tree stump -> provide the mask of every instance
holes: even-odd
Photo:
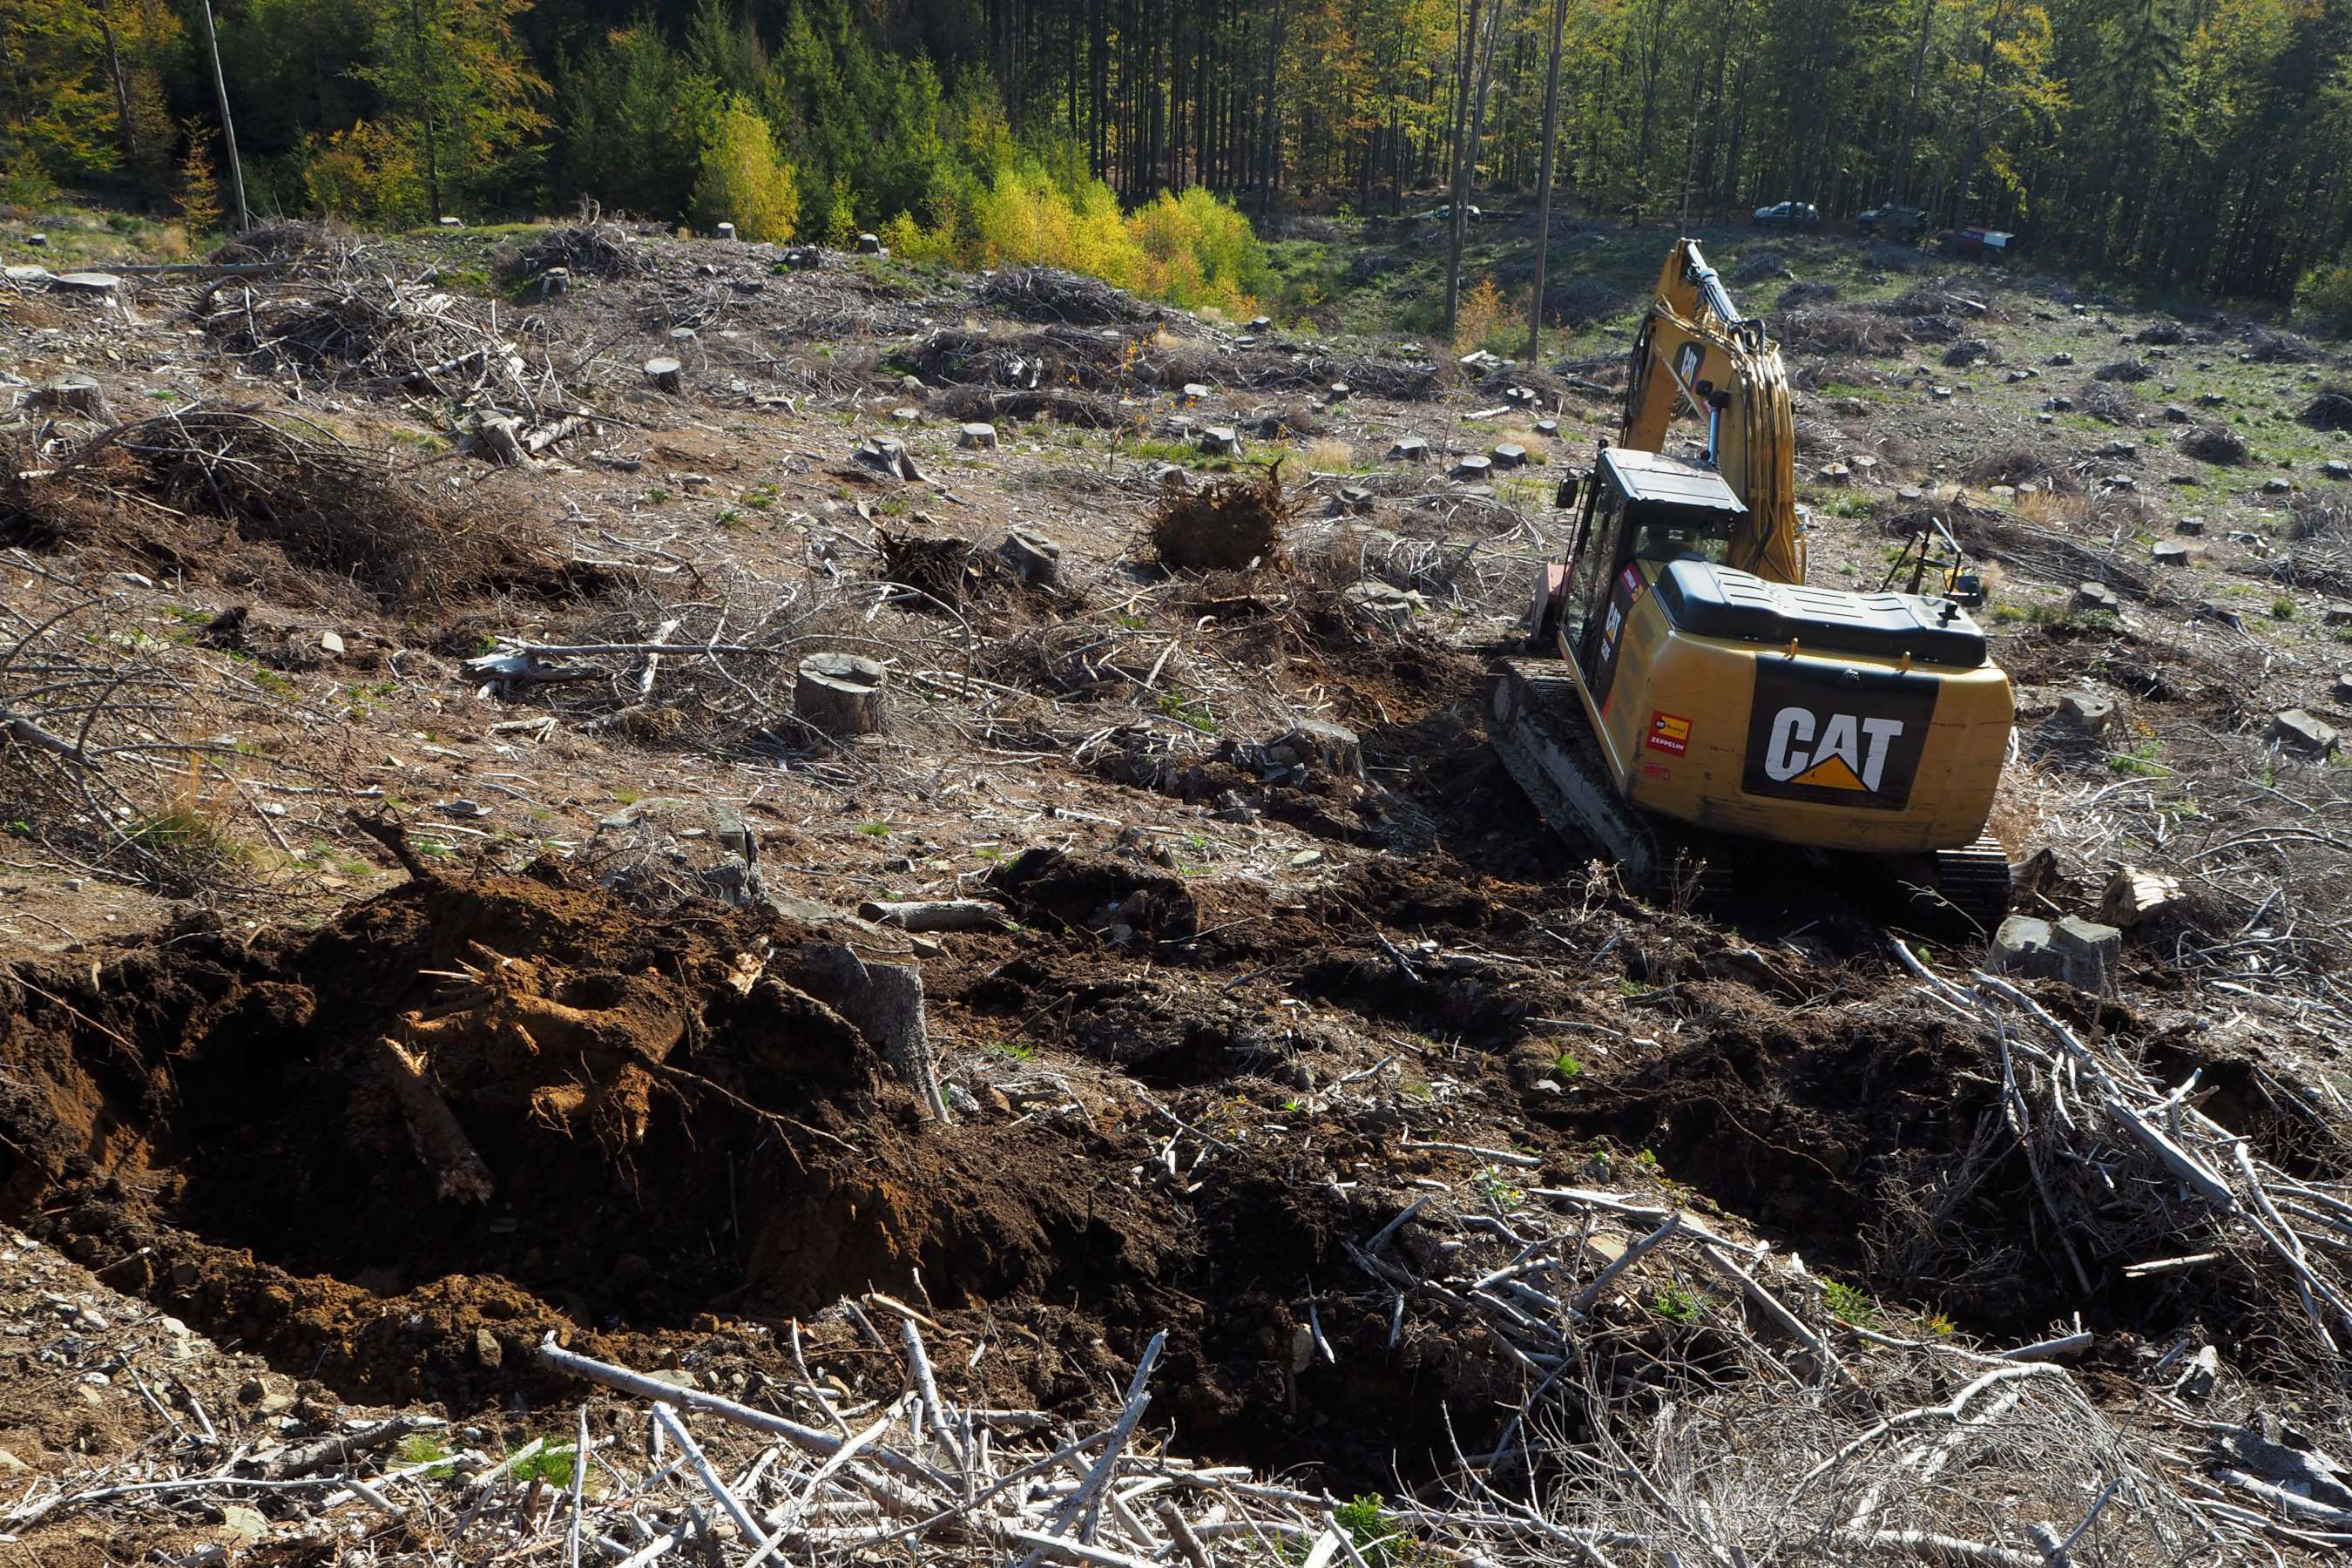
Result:
[[[100,420],[110,417],[102,392],[94,379],[78,374],[65,374],[54,378],[38,386],[32,396],[36,405],[45,409],[72,412]]]
[[[1515,444],[1504,443],[1492,447],[1489,457],[1490,465],[1496,469],[1513,469],[1524,465],[1528,458],[1524,447]]]
[[[549,268],[541,275],[539,281],[541,298],[568,293],[570,277],[568,268],[559,267]]]
[[[882,728],[882,700],[887,677],[880,662],[851,655],[827,652],[803,660],[798,667],[794,696],[795,716],[829,737],[840,738],[876,733]]]
[[[871,233],[860,233],[856,239],[856,249],[859,254],[869,255],[882,255],[883,247],[877,236]]]
[[[1479,482],[1487,479],[1494,465],[1493,459],[1482,455],[1465,455],[1457,459],[1452,470],[1453,478],[1468,482]]]
[[[716,226],[717,237],[723,241],[733,241],[737,237],[736,226],[730,222],[721,222]]]
[[[1206,455],[1235,455],[1240,451],[1241,444],[1238,433],[1234,428],[1227,426],[1210,426],[1202,431],[1196,441],[1197,449]]]
[[[992,426],[985,423],[968,423],[961,426],[959,433],[959,446],[967,449],[993,450],[998,447],[998,433]]]
[[[1050,589],[1057,585],[1060,546],[1045,535],[1016,528],[1010,531],[997,552],[1024,584],[1035,589]]]
[[[1195,404],[1206,398],[1209,395],[1209,389],[1205,384],[1197,383],[1188,383],[1181,388],[1181,402],[1186,405]]]
[[[658,390],[671,395],[682,391],[682,368],[678,361],[666,356],[649,359],[643,366],[645,376]]]
[[[1349,384],[1342,382],[1334,382],[1328,389],[1328,401],[1334,403],[1346,401],[1351,395],[1351,389]]]
[[[1430,446],[1427,440],[1419,437],[1409,436],[1401,437],[1394,443],[1387,455],[1389,459],[1417,464],[1426,462],[1430,455]]]

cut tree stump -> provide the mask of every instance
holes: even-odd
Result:
[[[718,238],[723,241],[733,241],[737,237],[736,226],[730,222],[721,222],[716,226]]]
[[[1390,460],[1419,464],[1429,460],[1431,448],[1427,439],[1415,436],[1406,436],[1396,440],[1387,455]]]
[[[2178,879],[2124,864],[2115,869],[2103,893],[2099,919],[2111,925],[2126,930],[2136,927],[2164,906],[2181,898],[2181,888]]]
[[[959,446],[967,449],[995,450],[999,444],[998,433],[992,425],[982,423],[967,423],[959,427]]]
[[[682,390],[682,366],[677,360],[667,357],[656,357],[646,361],[643,368],[645,376],[656,389],[668,394],[677,394]]]
[[[800,720],[830,737],[840,738],[876,733],[882,728],[886,671],[878,661],[846,654],[825,652],[803,660],[797,668],[793,710]]]
[[[1196,442],[1197,449],[1207,455],[1235,455],[1240,451],[1241,444],[1237,430],[1228,426],[1210,426],[1201,433]]]
[[[568,268],[559,267],[547,268],[539,278],[540,292],[542,298],[564,294],[569,291],[570,277]]]
[[[96,381],[86,376],[68,374],[58,376],[40,384],[34,392],[33,404],[43,409],[71,412],[100,419],[110,417],[102,392]]]
[[[1056,542],[1041,533],[1014,528],[999,547],[998,553],[1024,584],[1036,589],[1051,589],[1057,584],[1061,548]]]
[[[882,253],[883,247],[877,236],[871,233],[860,233],[856,239],[856,249],[859,254],[871,255],[878,255]]]

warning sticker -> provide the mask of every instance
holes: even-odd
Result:
[[[1654,710],[1650,721],[1646,743],[1650,748],[1679,756],[1686,753],[1692,725],[1688,719]]]

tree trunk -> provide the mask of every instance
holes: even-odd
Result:
[[[1567,12],[1567,0],[1555,0],[1548,67],[1538,175],[1538,207],[1528,338],[1525,357],[1531,364],[1538,359],[1547,280],[1549,231],[1552,201],[1561,57]]]
[[[220,58],[215,19],[210,0],[202,0],[201,9],[216,98],[231,185],[237,233],[251,226],[239,158]]]
[[[1459,35],[1453,157],[1448,229],[1448,254],[1443,330],[1450,341],[1457,326],[1462,258],[1466,232],[1466,206],[1469,180],[1467,136],[1469,124],[1471,88],[1476,53],[1476,36],[1482,0],[1468,0],[1467,16]]]
[[[99,0],[93,6],[93,14],[100,31],[107,58],[109,78],[118,110],[118,132],[126,171],[136,171],[139,156],[138,138],[119,49],[105,0]]]

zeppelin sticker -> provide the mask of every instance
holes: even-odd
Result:
[[[1646,742],[1649,748],[1680,757],[1686,753],[1692,725],[1688,719],[1654,710],[1651,716]]]

